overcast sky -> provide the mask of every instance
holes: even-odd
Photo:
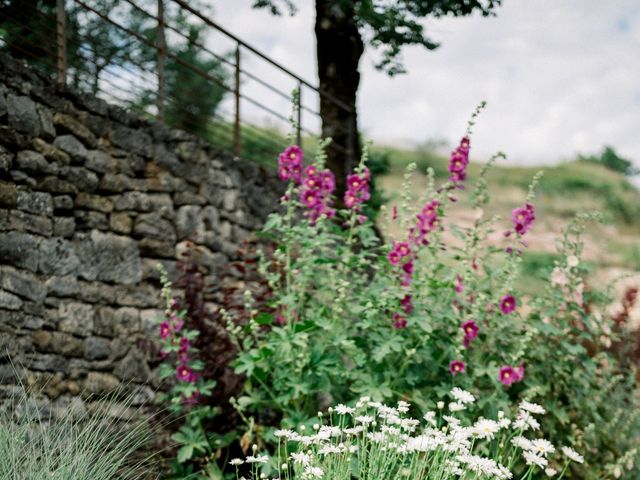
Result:
[[[463,132],[468,116],[478,102],[485,100],[489,103],[474,132],[473,145],[478,156],[486,157],[498,150],[506,151],[513,163],[551,163],[574,156],[578,152],[595,152],[608,143],[640,165],[640,0],[505,0],[496,18],[452,18],[426,21],[427,33],[443,45],[434,52],[419,47],[405,48],[403,55],[408,74],[391,78],[373,68],[377,54],[369,48],[360,62],[362,81],[358,100],[361,129],[377,143],[412,144],[430,139],[444,139],[453,144]],[[298,0],[299,10],[295,17],[273,17],[265,10],[251,10],[251,0],[216,0],[212,2],[217,21],[246,41],[306,78],[317,84],[315,63],[314,10],[312,0]],[[265,65],[246,56],[244,64],[265,79],[288,88],[287,81]],[[251,93],[266,99],[257,89]]]

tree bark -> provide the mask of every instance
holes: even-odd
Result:
[[[346,175],[353,169],[360,157],[361,151],[358,132],[356,107],[357,93],[360,81],[359,62],[364,50],[364,44],[355,20],[354,2],[342,0],[316,0],[316,12],[315,31],[317,43],[317,61],[320,89],[323,94],[320,99],[320,112],[322,120],[322,133],[324,137],[331,137],[332,141],[327,150],[327,166],[336,176],[336,197],[341,202],[345,191]]]

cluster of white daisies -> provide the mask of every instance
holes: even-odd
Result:
[[[354,474],[358,478],[390,479],[403,478],[414,480],[427,478],[435,480],[464,479],[468,478],[507,480],[514,478],[515,471],[521,479],[530,478],[536,468],[543,469],[547,476],[560,480],[564,475],[570,462],[583,463],[583,457],[569,447],[562,447],[563,458],[552,460],[557,448],[545,438],[525,438],[524,433],[532,434],[541,428],[535,416],[547,413],[542,406],[526,401],[520,402],[518,415],[511,420],[500,411],[497,420],[479,418],[475,423],[465,426],[455,413],[465,410],[476,401],[471,393],[456,387],[450,393],[452,400],[445,408],[444,402],[437,402],[438,411],[430,411],[423,416],[425,423],[407,416],[411,405],[401,400],[394,408],[363,397],[352,407],[341,404],[329,409],[328,414],[319,413],[319,417],[327,416],[328,425],[315,424],[311,433],[303,425],[297,430],[276,430],[275,435],[278,439],[277,462],[271,462],[270,456],[258,454],[254,445],[254,454],[243,459],[233,459],[230,463],[235,466],[238,480],[248,480],[240,475],[240,469],[251,470],[250,478],[270,478],[264,471],[277,471],[274,480],[294,479],[311,480],[315,479],[350,480]],[[261,468],[263,464],[269,464],[269,468]]]

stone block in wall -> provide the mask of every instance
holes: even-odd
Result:
[[[114,145],[128,151],[133,152],[146,157],[152,157],[152,143],[151,138],[147,133],[139,131],[126,127],[117,124],[112,130],[111,135],[111,140]]]
[[[191,238],[194,233],[204,231],[205,227],[203,219],[201,214],[202,210],[201,206],[186,205],[181,207],[177,210],[176,221],[175,220],[177,237],[180,240]]]
[[[84,387],[87,394],[104,394],[116,391],[120,386],[120,382],[117,377],[111,374],[103,372],[89,372],[84,383]]]
[[[67,275],[65,276],[49,276],[46,281],[45,284],[48,296],[63,297],[71,297],[77,295],[80,289],[77,279],[75,275]]]
[[[98,150],[91,150],[87,152],[87,159],[85,163],[85,167],[99,173],[116,173],[118,164],[117,160],[113,158],[105,152]]]
[[[116,309],[109,307],[101,307],[97,309],[94,320],[94,333],[100,336],[111,338],[120,335],[124,337],[140,331],[140,314],[138,309],[130,307],[124,307]]]
[[[164,241],[147,238],[143,238],[138,242],[140,250],[140,255],[155,258],[174,258],[176,250],[175,245]]]
[[[74,202],[72,197],[68,195],[53,196],[53,204],[54,210],[60,210],[64,211],[73,210]]]
[[[41,317],[36,316],[26,313],[21,310],[15,311],[0,310],[0,318],[8,325],[16,329],[39,330],[45,325],[45,320]]]
[[[35,275],[27,271],[19,270],[9,266],[0,266],[0,288],[13,293],[21,297],[37,302],[42,302],[46,296],[47,291],[45,283]]]
[[[32,338],[33,344],[37,351],[45,353],[51,353],[63,355],[66,357],[82,357],[84,354],[84,341],[72,335],[61,332],[40,330],[33,333]]]
[[[133,219],[127,213],[123,212],[112,212],[109,218],[109,225],[110,229],[117,233],[123,234],[127,235],[127,234],[131,233],[133,226]]]
[[[175,193],[173,199],[175,206],[187,206],[192,205],[201,206],[206,204],[205,198],[193,192],[186,190],[182,190]]]
[[[143,280],[160,280],[160,275],[157,267],[160,263],[167,272],[170,278],[177,278],[178,274],[177,265],[175,260],[171,260],[154,258],[142,258],[143,268]]]
[[[61,238],[55,237],[50,239],[46,239],[41,242],[39,246],[39,263],[38,270],[45,275],[62,275],[75,274],[80,266],[80,261],[72,243]]]
[[[92,192],[99,186],[99,179],[95,173],[83,167],[66,167],[61,170],[61,175],[74,185],[80,192]]]
[[[141,280],[142,270],[138,246],[135,241],[130,238],[109,233],[103,233],[94,229],[90,234],[76,234],[74,244],[80,263],[78,270],[79,276],[87,280],[100,280],[129,285],[137,283]]]
[[[53,203],[52,196],[48,193],[19,190],[17,193],[17,208],[24,211],[35,214],[47,216],[51,216],[53,213]]]
[[[122,192],[133,189],[133,179],[123,174],[116,174],[106,173],[100,180],[98,188],[100,191],[121,193]]]
[[[129,352],[119,363],[114,370],[115,375],[122,380],[131,380],[143,383],[150,381],[151,374],[144,355],[136,348],[131,348]]]
[[[0,181],[0,206],[4,207],[13,208],[17,206],[18,191],[15,184],[8,182]]]
[[[53,219],[53,235],[65,238],[71,238],[75,232],[76,226],[74,218],[68,217],[57,217]]]
[[[110,213],[113,209],[113,202],[108,198],[103,197],[98,195],[94,195],[84,192],[80,192],[75,199],[75,206],[78,207],[93,210],[104,213]]]
[[[36,179],[26,174],[25,172],[13,169],[10,173],[11,177],[13,181],[24,186],[35,187],[37,183]]]
[[[37,181],[37,189],[43,191],[56,194],[75,194],[78,192],[78,188],[74,185],[68,181],[59,178],[55,176],[48,176]]]
[[[160,295],[160,291],[149,284],[141,284],[135,286],[115,287],[116,294],[115,297],[115,303],[122,306],[128,306],[145,308],[158,306],[161,302]]]
[[[77,297],[80,301],[96,304],[111,304],[115,303],[116,292],[116,288],[117,287],[100,282],[87,282],[79,281],[79,290]]]
[[[145,238],[157,240],[171,244],[175,244],[176,240],[176,233],[173,224],[162,217],[160,212],[154,211],[155,212],[141,214],[136,217],[134,224],[133,231],[134,235],[140,238]]]
[[[84,357],[89,360],[101,360],[105,359],[109,357],[111,352],[111,343],[108,339],[100,337],[89,337],[85,339],[84,346]]]
[[[68,134],[56,137],[53,143],[55,147],[65,152],[75,161],[83,164],[87,158],[87,149],[75,136]]]
[[[13,265],[20,268],[25,268],[34,272],[37,270],[39,261],[39,252],[38,248],[42,238],[36,236],[20,232],[8,232],[6,233],[0,233],[0,263],[5,264]]]
[[[28,353],[22,357],[24,366],[30,370],[54,372],[65,372],[65,367],[68,361],[64,356],[53,354],[32,353]]]
[[[9,125],[18,131],[34,137],[39,135],[41,130],[40,118],[37,111],[35,102],[30,98],[26,96],[21,96],[10,94],[7,97],[7,105]]]
[[[51,219],[40,215],[36,215],[17,210],[11,210],[9,214],[9,229],[18,231],[19,232],[28,232],[49,237],[53,234],[53,224]]]
[[[18,296],[4,290],[0,290],[0,309],[9,310],[20,310],[23,304],[22,300]]]
[[[74,216],[77,228],[80,231],[87,231],[95,229],[100,230],[108,230],[108,218],[106,214],[99,212],[92,211],[76,210]]]
[[[55,164],[49,164],[44,156],[40,153],[30,150],[24,150],[17,153],[16,162],[17,167],[26,172],[40,174],[45,173],[54,175],[58,173],[58,166]]]
[[[32,145],[35,151],[43,155],[46,159],[56,163],[63,166],[69,165],[71,163],[71,159],[69,155],[61,150],[48,143],[40,138],[34,138],[32,141]]]
[[[60,303],[58,310],[58,328],[60,331],[76,335],[82,337],[90,336],[94,330],[94,309],[92,305],[78,302],[65,302]]]
[[[152,208],[151,200],[148,194],[140,192],[126,192],[115,199],[114,208],[117,211],[129,210],[143,212],[149,212]]]
[[[14,155],[10,152],[0,145],[0,172],[9,172],[12,168]]]
[[[80,121],[70,115],[59,112],[56,112],[53,116],[53,121],[59,133],[68,133],[72,134],[83,142],[83,143],[91,148],[95,148],[97,145],[97,140],[95,136],[87,126],[86,126]]]
[[[40,121],[41,131],[40,136],[47,140],[52,140],[56,135],[56,130],[53,121],[53,117],[51,111],[44,106],[40,105],[37,109]]]

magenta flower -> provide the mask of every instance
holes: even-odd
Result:
[[[458,293],[462,293],[463,291],[464,286],[463,285],[463,279],[461,275],[457,275],[456,279],[455,290]]]
[[[180,340],[179,345],[179,352],[181,353],[187,353],[190,347],[190,342],[188,338],[184,337],[183,336]]]
[[[388,253],[387,258],[388,260],[391,265],[398,265],[400,262],[400,256],[395,249],[393,249]]]
[[[531,228],[535,220],[535,209],[532,204],[526,203],[524,207],[514,209],[512,213],[512,219],[515,231],[521,236],[528,232]]]
[[[521,382],[523,380],[524,376],[525,369],[524,364],[522,364],[515,369],[516,374],[517,382]]]
[[[160,324],[160,336],[163,340],[164,339],[168,338],[172,333],[171,326],[169,322],[165,321]]]
[[[413,311],[412,295],[406,294],[403,298],[400,303],[406,314],[411,314]]]
[[[182,363],[176,369],[176,378],[181,381],[190,382],[195,381],[196,377],[193,371],[186,364]]]
[[[332,172],[328,170],[319,171],[315,166],[310,165],[305,168],[302,182],[303,188],[301,189],[300,196],[301,201],[308,209],[305,215],[314,223],[323,215],[332,218],[335,214],[335,209],[331,208],[331,196],[335,187],[335,178]]]
[[[467,137],[463,137],[460,142],[459,146],[452,153],[450,158],[449,167],[450,176],[449,179],[452,183],[457,184],[464,182],[466,179],[466,170],[469,163],[469,158],[470,142]]]
[[[476,324],[474,320],[470,320],[463,323],[461,327],[464,332],[464,345],[467,349],[470,343],[470,342],[477,338],[479,332],[479,328],[477,324]]]
[[[500,309],[504,315],[512,313],[516,309],[517,303],[515,297],[512,295],[505,295],[500,302]]]
[[[500,368],[499,373],[499,380],[504,386],[509,386],[518,381],[518,374],[514,368],[507,365],[505,365]]]
[[[429,232],[433,231],[437,223],[438,215],[438,209],[440,204],[438,200],[433,200],[425,205],[421,211],[416,217],[417,221],[415,228],[411,228],[410,235],[411,241],[416,245],[427,245],[428,243],[426,236]]]
[[[404,317],[397,313],[395,313],[392,318],[394,323],[393,322],[393,327],[396,329],[403,329],[407,327],[408,323],[406,319]]]
[[[365,168],[362,174],[351,173],[347,178],[347,189],[344,198],[345,207],[359,211],[360,205],[370,199],[370,194],[369,183],[370,175],[369,170]]]
[[[181,318],[176,318],[173,325],[173,331],[177,333],[181,331],[185,323],[184,320],[180,319]]]
[[[276,313],[274,320],[276,324],[281,326],[285,324],[286,323],[286,319],[285,316],[280,313],[278,313],[277,315]]]
[[[278,159],[278,167],[279,177],[284,181],[292,180],[296,183],[300,183],[301,177],[303,159],[304,155],[302,150],[298,145],[294,145],[287,147],[283,153],[281,153]]]
[[[450,362],[449,367],[450,373],[454,376],[458,374],[465,373],[466,368],[466,364],[462,361],[458,360],[454,360]]]

